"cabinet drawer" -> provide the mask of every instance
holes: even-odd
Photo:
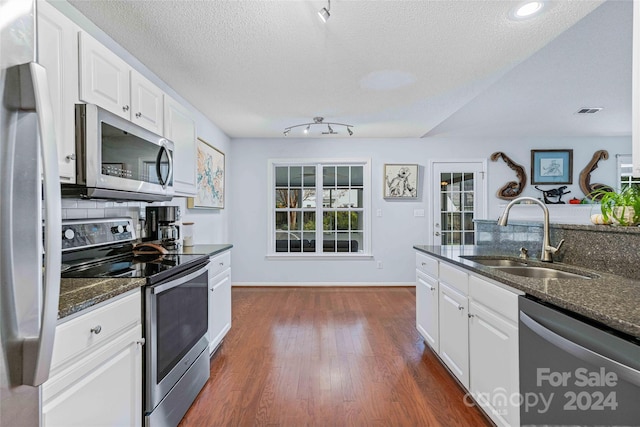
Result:
[[[466,295],[468,294],[468,274],[465,272],[457,268],[445,263],[440,263],[439,270],[439,277],[440,281],[445,283],[455,288],[459,291]]]
[[[416,253],[416,269],[433,277],[436,278],[438,277],[438,261],[431,257],[424,255],[420,253]]]
[[[226,251],[226,252],[213,256],[209,259],[211,263],[209,267],[209,277],[212,278],[217,275],[221,272],[231,267],[231,255],[230,251]]]
[[[514,293],[480,278],[473,276],[469,276],[469,294],[472,299],[510,320],[517,323],[518,319],[518,295]]]
[[[52,370],[55,370],[89,349],[93,348],[108,342],[123,332],[141,323],[141,292],[137,291],[132,294],[117,300],[59,325],[56,328],[52,360]]]

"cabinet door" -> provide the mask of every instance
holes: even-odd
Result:
[[[143,328],[139,325],[111,343],[93,352],[81,362],[49,379],[43,387],[43,427],[59,426],[71,427],[76,426],[140,426],[142,422],[142,350],[140,342]]]
[[[418,271],[416,274],[417,279],[416,286],[416,304],[417,326],[419,332],[423,337],[428,345],[437,353],[439,349],[438,326],[438,284],[436,280]]]
[[[469,329],[470,363],[470,389],[477,401],[498,426],[519,426],[519,406],[511,404],[512,400],[517,400],[519,390],[518,341],[518,331],[516,325],[500,317],[475,301],[471,301],[470,306]]]
[[[164,136],[170,140],[175,144],[174,155],[174,188],[176,195],[182,195],[191,196],[195,195],[196,189],[196,127],[195,122],[188,110],[179,103],[168,96],[165,95],[164,121],[165,125],[165,129]]]
[[[159,135],[163,134],[163,110],[164,106],[163,97],[163,92],[156,86],[136,71],[131,70],[131,120],[137,124]]]
[[[60,178],[62,183],[76,183],[75,142],[75,104],[78,98],[78,46],[76,40],[78,28],[73,22],[45,1],[39,1],[38,6],[38,62],[46,68],[47,72],[49,90],[52,103],[58,153],[58,158]]]
[[[439,282],[439,335],[440,341],[439,345],[440,351],[439,353],[442,359],[451,371],[467,389],[469,385],[468,323],[468,305],[467,297],[454,289],[441,282]]]
[[[231,285],[230,274],[231,270],[228,269],[209,280],[209,347],[211,354],[216,349],[230,329],[231,325]]]
[[[130,89],[129,74],[131,69],[127,63],[119,57],[86,33],[82,32],[79,35],[80,67],[80,97],[81,101],[98,105],[103,108],[126,119],[130,119],[131,115],[130,100]]]

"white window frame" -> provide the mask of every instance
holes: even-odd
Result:
[[[622,189],[623,185],[628,184],[640,184],[640,178],[633,176],[633,168],[632,155],[628,154],[617,154],[617,176],[616,183],[617,187],[616,190],[618,191]]]
[[[267,171],[268,215],[267,258],[274,259],[350,259],[372,259],[371,242],[372,231],[371,226],[371,158],[342,158],[338,159],[316,158],[308,159],[269,159]],[[276,197],[275,180],[275,168],[279,166],[316,166],[316,224],[322,224],[322,215],[323,207],[322,198],[323,194],[322,187],[322,166],[363,166],[363,243],[360,252],[322,252],[322,246],[317,244],[315,252],[275,252],[275,215],[276,211],[275,204]],[[322,226],[316,227],[316,242],[322,242]]]

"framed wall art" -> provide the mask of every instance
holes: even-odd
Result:
[[[572,184],[572,165],[573,149],[564,149],[562,150],[531,150],[531,184]]]
[[[198,137],[197,144],[196,188],[196,196],[192,198],[188,198],[187,205],[190,208],[199,208],[220,209],[224,208],[225,165],[225,157],[224,153],[210,145],[210,144]]]
[[[418,164],[384,164],[384,184],[383,182],[384,193],[383,197],[386,199],[413,199],[417,198],[418,192]]]

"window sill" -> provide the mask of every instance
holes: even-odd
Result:
[[[309,253],[273,253],[265,255],[265,258],[269,260],[345,260],[370,260],[374,258],[372,254],[358,253],[354,254],[346,253],[315,254]]]

